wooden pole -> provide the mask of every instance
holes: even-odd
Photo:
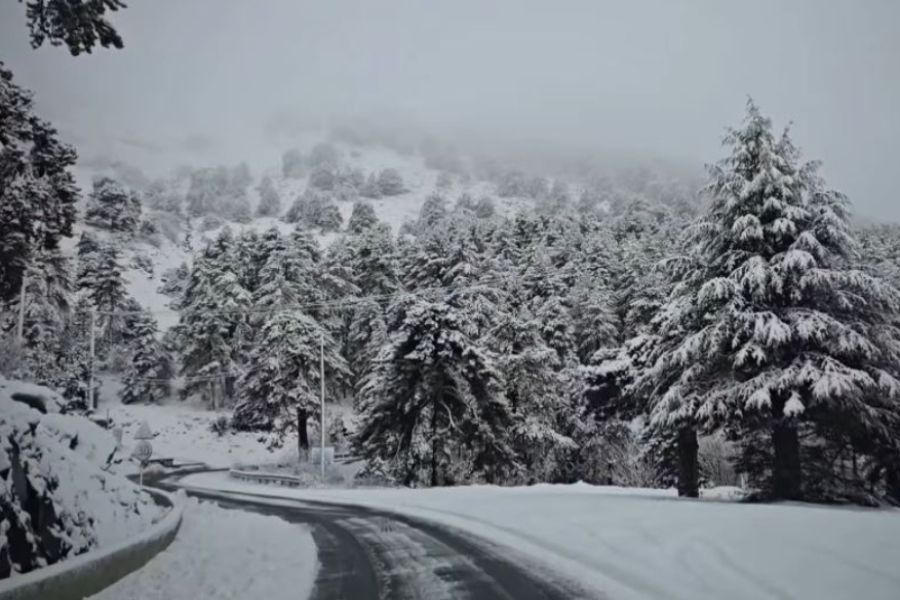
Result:
[[[94,391],[95,363],[96,308],[92,308],[91,312],[90,329],[90,364],[88,393],[89,405],[92,409],[97,409],[97,400]]]
[[[320,335],[320,396],[321,400],[320,415],[320,437],[321,441],[320,448],[320,469],[323,482],[325,475],[325,388],[324,365],[324,331]]]

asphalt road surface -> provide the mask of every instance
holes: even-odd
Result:
[[[274,516],[309,527],[317,547],[320,565],[312,596],[313,600],[442,599],[566,600],[596,597],[570,584],[557,579],[543,569],[528,563],[505,548],[456,530],[424,520],[363,507],[281,499],[259,495],[187,490],[190,495],[216,502],[224,508],[249,511]],[[172,491],[178,485],[165,479],[152,484]]]

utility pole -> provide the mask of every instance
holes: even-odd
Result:
[[[321,399],[320,416],[320,432],[321,436],[320,453],[320,467],[322,480],[324,483],[325,471],[325,389],[324,366],[324,332],[320,332],[320,395]]]
[[[94,393],[95,352],[96,313],[96,307],[92,307],[91,311],[90,328],[90,370],[88,391],[89,405],[92,409],[97,409],[96,400]]]
[[[20,345],[24,345],[24,332],[25,310],[26,291],[28,276],[28,269],[27,267],[23,270],[22,277],[20,295],[20,302],[17,327],[17,335]]]

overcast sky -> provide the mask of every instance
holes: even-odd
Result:
[[[128,9],[112,16],[127,45],[123,51],[101,50],[74,59],[62,48],[29,49],[22,3],[4,0],[0,6],[0,55],[20,83],[36,91],[38,106],[84,154],[133,148],[159,163],[184,150],[216,160],[248,154],[278,154],[271,132],[291,120],[314,123],[344,116],[388,115],[439,133],[475,132],[504,139],[537,139],[676,157],[700,164],[720,158],[723,127],[738,122],[749,93],[779,127],[793,120],[795,138],[808,157],[822,159],[831,184],[848,193],[862,215],[900,220],[900,197],[894,188],[900,150],[900,2],[893,0],[741,0],[660,0],[607,2],[599,0],[456,0],[443,2],[416,0],[128,0]]]

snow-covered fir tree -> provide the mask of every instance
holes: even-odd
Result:
[[[231,230],[227,228],[208,245],[200,256],[196,258],[180,304],[181,314],[173,335],[181,347],[181,374],[187,378],[182,393],[186,396],[197,394],[205,398],[214,407],[220,406],[233,395],[235,381],[240,374],[238,357],[245,338],[249,335],[246,316],[242,313],[251,305],[251,293],[242,286],[233,256],[235,242]]]
[[[382,195],[378,180],[378,179],[374,173],[370,173],[363,184],[359,189],[360,196],[370,199],[379,199]]]
[[[385,168],[378,174],[378,188],[381,196],[392,196],[402,194],[406,191],[402,177],[396,169],[390,168]]]
[[[814,457],[826,446],[843,443],[870,453],[895,452],[900,390],[896,367],[900,362],[900,334],[895,323],[898,300],[896,290],[856,268],[845,197],[827,188],[816,172],[817,163],[802,163],[787,133],[775,137],[770,123],[750,101],[743,124],[725,137],[731,154],[711,170],[709,187],[712,203],[707,213],[692,229],[688,241],[690,253],[670,299],[656,315],[649,367],[637,377],[637,387],[649,395],[651,423],[659,436],[678,433],[682,464],[694,472],[680,474],[695,481],[679,487],[688,494],[696,494],[696,428],[708,431],[721,428],[743,441],[745,468],[773,498],[792,499],[862,494],[845,480],[841,461],[828,463],[826,477]],[[819,467],[814,476],[803,467]]]
[[[22,361],[18,375],[46,385],[54,385],[62,374],[61,359],[64,339],[62,338],[69,312],[71,285],[65,258],[54,252],[42,252],[35,255],[29,267],[23,291],[25,305],[24,309]],[[10,311],[4,315],[4,328],[11,337],[15,333],[16,321],[14,317],[18,315],[22,296],[10,306]]]
[[[84,219],[87,224],[117,232],[132,232],[136,231],[141,215],[141,205],[137,194],[124,188],[120,183],[108,177],[99,177],[93,181],[93,190],[89,196]]]
[[[362,387],[360,394],[361,415],[357,443],[367,460],[384,462],[396,479],[406,485],[425,483],[435,486],[467,481],[502,481],[519,469],[509,439],[512,414],[501,387],[501,378],[492,355],[467,334],[466,314],[445,303],[414,299],[402,302],[393,308],[388,331],[389,341],[378,356],[375,368]]]
[[[510,442],[522,466],[522,471],[516,476],[522,482],[544,482],[557,480],[564,471],[562,465],[574,447],[574,442],[566,433],[565,421],[573,415],[573,408],[569,402],[565,387],[567,374],[562,370],[558,354],[543,340],[541,323],[525,308],[510,308],[502,313],[488,333],[487,343],[496,356],[513,422]]]
[[[126,329],[125,320],[120,313],[125,310],[129,298],[123,273],[123,268],[119,260],[120,254],[116,245],[109,243],[103,245],[92,258],[79,266],[79,285],[98,312],[97,321],[98,339],[105,343],[104,352],[109,350],[109,346],[121,341]]]
[[[232,424],[239,429],[272,431],[274,445],[281,445],[289,433],[297,433],[299,451],[304,455],[309,449],[307,422],[309,418],[318,416],[320,408],[320,361],[324,360],[327,391],[334,390],[350,373],[337,343],[316,319],[298,310],[272,313],[267,319],[257,337],[257,342],[248,357],[246,371],[238,383],[238,403],[235,408]]]
[[[143,311],[130,320],[129,342],[127,348],[129,359],[120,394],[123,403],[155,403],[167,397],[171,391],[171,379],[173,375],[173,368],[170,357],[159,339],[156,321],[150,313]]]
[[[367,229],[372,227],[378,223],[378,220],[373,207],[370,203],[359,201],[354,204],[351,215],[348,221],[347,228],[350,233],[360,233]]]
[[[281,200],[279,195],[273,184],[271,177],[265,175],[260,181],[257,189],[260,199],[256,212],[257,216],[267,217],[275,217],[279,215],[281,211]]]
[[[8,302],[20,293],[24,270],[33,262],[36,251],[58,253],[61,239],[71,235],[76,216],[75,204],[79,196],[71,170],[76,160],[75,150],[57,140],[57,130],[33,113],[33,101],[30,93],[14,83],[12,74],[0,61],[0,104],[3,108],[0,118],[0,238],[0,303]]]

